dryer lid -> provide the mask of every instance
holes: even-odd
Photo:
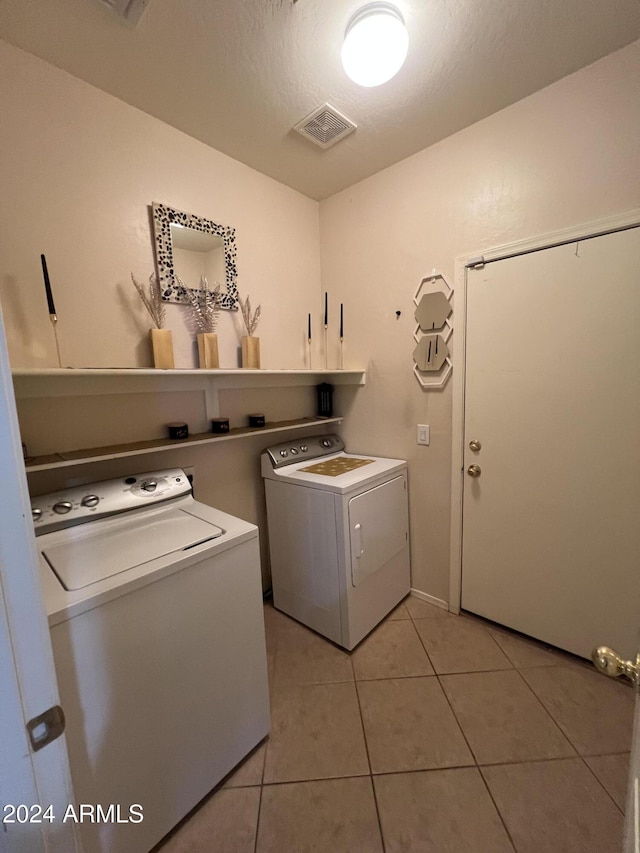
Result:
[[[85,531],[59,544],[47,547],[41,552],[66,590],[79,590],[163,556],[187,549],[222,536],[224,531],[216,526],[181,510],[172,510],[154,518],[122,520],[115,529],[102,530],[82,535]]]

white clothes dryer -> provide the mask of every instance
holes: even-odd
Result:
[[[321,435],[267,447],[261,457],[261,468],[265,483],[274,606],[346,649],[351,650],[410,592],[410,562],[407,483],[407,463],[403,460],[347,454],[338,435]]]
[[[188,478],[180,468],[80,486],[32,499],[32,509],[61,703],[66,719],[66,736],[76,803],[103,809],[96,822],[86,815],[79,827],[85,853],[148,853],[269,731],[269,702],[257,527],[194,500]]]

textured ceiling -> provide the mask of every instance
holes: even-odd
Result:
[[[346,22],[366,0],[177,0],[151,0],[137,27],[131,27],[95,0],[2,0],[0,7],[0,37],[313,198],[320,200],[454,133],[640,37],[640,5],[637,0],[395,0],[405,17],[410,37],[409,56],[396,78],[375,89],[363,89],[347,79],[340,64],[340,49]],[[357,131],[328,150],[319,149],[290,128],[326,100],[358,125]]]

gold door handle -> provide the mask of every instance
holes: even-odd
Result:
[[[474,477],[479,477],[481,474],[481,468],[477,465],[473,464],[468,467],[467,472],[469,476]]]
[[[591,657],[596,668],[602,673],[610,677],[624,676],[636,684],[640,684],[640,654],[637,655],[635,661],[624,660],[613,650],[605,646],[601,646],[593,650]]]
[[[480,441],[476,440],[471,440],[469,443],[469,447],[472,451],[477,452],[481,450],[481,445]]]

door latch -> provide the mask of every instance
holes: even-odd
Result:
[[[50,708],[40,715],[29,720],[26,725],[32,748],[34,752],[39,750],[56,739],[64,732],[65,726],[65,719],[63,710],[58,704]]]

